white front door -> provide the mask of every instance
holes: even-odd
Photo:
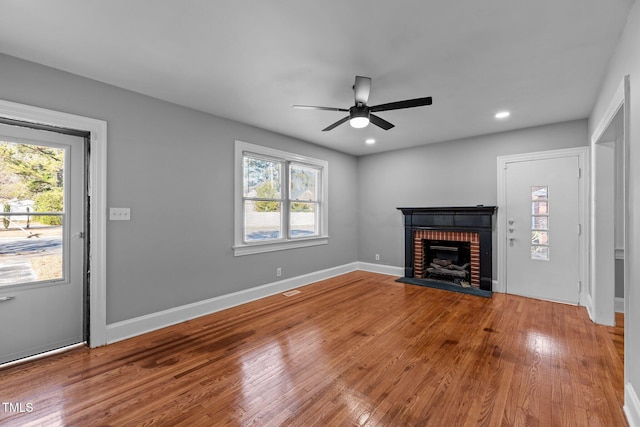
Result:
[[[575,304],[579,304],[580,258],[580,171],[578,154],[548,158],[509,162],[505,163],[505,210],[501,227],[505,227],[506,245],[506,289],[508,293],[547,300]]]
[[[50,350],[85,341],[84,280],[85,258],[84,243],[85,221],[84,138],[53,132],[0,124],[0,326],[0,364]]]

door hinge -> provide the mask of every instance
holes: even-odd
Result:
[[[578,234],[579,236],[582,235],[582,225],[580,224],[578,224]]]
[[[578,287],[579,295],[581,295],[582,289],[582,282],[580,281],[578,281]]]
[[[582,169],[580,168],[578,168],[578,178],[581,179],[582,177]]]

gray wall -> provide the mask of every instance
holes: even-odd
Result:
[[[589,120],[589,135],[593,132],[602,119],[616,90],[626,74],[630,76],[630,87],[629,130],[628,138],[629,146],[629,198],[628,209],[630,220],[625,233],[628,240],[629,251],[625,254],[629,267],[629,282],[625,297],[628,310],[625,313],[625,365],[627,375],[626,392],[635,395],[636,400],[640,395],[640,364],[634,361],[640,360],[640,265],[637,261],[640,256],[640,234],[638,228],[640,221],[640,50],[638,41],[640,40],[640,2],[636,1],[632,7],[625,28],[612,58],[597,101]],[[626,403],[634,415],[636,424],[640,419],[640,407],[627,399]]]
[[[131,208],[131,222],[109,222],[107,232],[107,323],[112,323],[307,273],[357,261],[355,202],[357,191],[357,161],[355,157],[239,123],[203,113],[12,57],[0,55],[0,99],[106,120],[108,124],[108,206]],[[327,160],[329,164],[329,245],[239,257],[233,257],[233,173],[234,143],[236,139]],[[282,277],[275,277],[276,267],[282,267]]]
[[[586,120],[574,121],[452,141],[358,158],[359,173],[358,252],[361,261],[404,267],[404,241],[402,215],[395,207],[426,206],[471,206],[479,204],[497,205],[497,156],[584,146],[588,144]],[[380,254],[380,261],[375,261],[375,254]]]

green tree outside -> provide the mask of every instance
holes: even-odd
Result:
[[[256,197],[261,198],[278,198],[277,190],[275,185],[269,181],[265,181],[259,186],[255,188],[256,193]],[[280,212],[280,202],[256,201],[254,204],[256,212]]]
[[[63,184],[64,150],[51,147],[0,141],[0,199],[10,200],[15,199],[31,199],[35,201],[35,212],[63,212]],[[61,217],[57,216],[38,217],[38,222],[50,225],[61,225]]]

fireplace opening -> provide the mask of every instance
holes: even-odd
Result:
[[[467,241],[454,241],[446,240],[422,239],[423,251],[423,272],[425,279],[436,280],[454,284],[466,288],[471,287],[471,243]]]

